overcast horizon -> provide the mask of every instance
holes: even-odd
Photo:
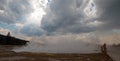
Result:
[[[16,60],[20,58],[20,59],[24,59],[25,58],[25,60],[29,58],[26,57],[25,56],[29,56],[30,57],[30,61],[32,59],[34,60],[34,57],[31,56],[29,56],[30,55],[34,53],[85,53],[86,56],[86,53],[93,53],[94,56],[94,53],[98,53],[97,55],[101,52],[101,48],[103,53],[100,54],[106,55],[106,50],[107,50],[107,53],[113,60],[119,61],[120,60],[120,0],[0,0],[0,35],[7,35],[9,31],[10,32],[10,36],[21,39],[26,40],[31,42],[27,42],[27,45],[24,46],[16,47],[16,46],[14,47],[12,46],[12,49],[10,45],[10,48],[9,47],[8,45],[7,48],[5,48],[6,46],[2,46],[0,45],[1,49],[0,51],[2,53],[3,52],[3,54],[1,54],[1,60],[7,59],[7,60]],[[2,44],[3,43],[4,44],[8,43],[12,44],[13,43],[18,44],[16,40],[14,41],[14,38],[13,39],[8,37],[8,38],[1,37]],[[79,58],[79,55],[72,55],[77,57],[74,57],[74,60],[77,60]],[[83,58],[86,58],[87,57],[87,60],[92,60],[89,58],[89,56],[83,57]],[[19,52],[23,52],[23,55],[25,54],[25,56],[21,56],[22,53],[20,53],[20,56],[19,56]],[[46,58],[43,59],[52,60],[50,57],[49,58],[46,56]],[[8,57],[7,55],[15,55],[15,57],[14,56]],[[53,57],[53,55],[51,56],[51,54],[44,54]],[[33,52],[33,53],[28,53],[28,55],[25,52]],[[105,42],[107,46],[104,45],[103,47],[102,46]],[[70,58],[71,59],[71,56],[69,56],[66,59]],[[35,57],[40,56],[35,54]],[[40,54],[41,58],[44,56]],[[4,40],[8,40],[4,43]],[[21,44],[25,44],[21,41]],[[60,58],[61,60],[66,58]],[[9,50],[10,49],[10,52],[9,51],[6,51],[6,50]],[[4,49],[5,49],[5,53],[4,53]],[[80,57],[80,59],[82,59],[82,57]],[[56,61],[58,58],[55,59]],[[57,57],[57,55],[54,56]],[[12,42],[11,40],[13,40]],[[10,54],[8,54],[9,52]],[[82,56],[81,54],[80,56]],[[10,40],[7,39],[10,39]],[[7,52],[7,55],[6,55]],[[92,56],[92,55],[90,54]],[[53,60],[54,61],[54,59]]]
[[[101,44],[106,43],[110,45],[115,44],[120,44],[120,26],[119,28],[120,22],[119,23],[120,16],[120,8],[119,6],[120,0],[0,0],[0,34],[4,34],[5,36],[10,31],[12,36],[27,40],[32,41],[40,42],[41,43],[45,43],[44,39],[45,40],[47,40],[51,39],[53,40],[48,42],[59,43],[60,40],[64,40],[65,43],[67,39],[68,40],[71,39],[71,42],[74,43],[74,40],[83,41],[89,43],[97,44]]]

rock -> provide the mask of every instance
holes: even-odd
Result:
[[[26,42],[30,42],[25,40],[20,39],[10,36],[10,31],[7,36],[3,35],[0,34],[0,45],[26,45],[28,43]]]

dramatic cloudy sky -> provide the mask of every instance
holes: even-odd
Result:
[[[51,39],[54,40],[69,40],[69,39],[74,40],[85,40],[89,42],[92,41],[103,43],[105,42],[109,44],[114,44],[112,43],[119,44],[120,42],[120,11],[119,13],[120,9],[120,0],[0,0],[0,33],[5,35],[9,30],[12,34],[12,35],[17,37],[20,38],[26,39],[31,41],[35,40],[37,41],[42,40],[42,41]],[[53,42],[52,40],[51,42]],[[89,40],[91,41],[88,41]]]

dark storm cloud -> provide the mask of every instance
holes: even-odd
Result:
[[[31,8],[29,4],[29,1],[25,0],[0,0],[0,10],[4,11],[2,12],[4,13],[0,14],[0,21],[7,23],[11,24],[10,23],[20,22],[22,18],[24,18],[26,14],[30,12],[31,10]]]
[[[91,32],[102,29],[119,29],[120,27],[119,28],[120,20],[119,22],[120,16],[120,9],[119,5],[120,1],[118,0],[93,0],[95,6],[97,10],[97,17],[91,17],[90,19],[88,15],[87,17],[85,12],[84,11],[84,7],[85,9],[87,5],[91,0],[87,1],[89,0],[51,0],[47,8],[46,9],[46,14],[43,18],[40,27],[35,25],[21,24],[24,26],[22,27],[21,27],[19,31],[23,34],[25,34],[29,36],[33,36],[36,35],[38,36],[46,34],[56,34],[63,33],[61,34],[72,33],[76,33],[74,34],[82,33],[86,33]],[[34,5],[37,1],[34,3],[30,3],[30,1],[34,2],[31,0],[0,0],[0,21],[5,22],[3,23],[14,24],[19,23],[23,21],[30,21],[24,18],[27,18],[26,14],[27,15],[29,16],[32,13],[34,8],[33,8],[31,4],[33,4]],[[98,25],[99,23],[100,21],[102,24],[103,25]],[[34,21],[34,16],[33,19],[29,19]]]
[[[68,32],[72,33],[76,33],[89,32],[94,30],[88,26],[81,24],[80,21],[83,21],[85,17],[84,16],[83,9],[79,9],[83,6],[81,6],[83,1],[81,0],[53,0],[50,6],[50,11],[48,11],[46,16],[43,18],[42,23],[42,28],[47,31],[49,32],[47,33],[57,32],[70,33]]]
[[[119,23],[120,15],[120,11],[119,13],[120,9],[120,3],[119,5],[120,1],[118,0],[93,0],[93,1],[95,4],[97,11],[97,16],[98,17],[94,18],[95,17],[87,19],[87,22],[86,19],[87,18],[85,15],[84,9],[89,2],[89,1],[84,2],[83,0],[53,0],[50,6],[50,10],[46,13],[48,14],[43,18],[42,23],[42,28],[47,31],[48,31],[48,33],[56,32],[69,33],[78,33],[91,32],[102,29],[102,30],[108,29],[106,30],[110,29],[108,30],[112,29],[116,29],[114,28],[118,29],[119,27],[120,21]],[[97,20],[98,22],[100,21],[102,25],[99,25],[95,27],[89,26],[86,24],[93,22]]]
[[[99,18],[98,19],[98,20],[103,22],[105,24],[103,25],[99,28],[106,29],[120,29],[119,25],[120,27],[120,20],[119,22],[120,18],[120,0],[95,0],[95,2],[98,8],[97,8],[99,13],[101,14]]]
[[[39,28],[40,27],[33,24],[27,24],[29,25],[25,25],[23,28],[22,27],[20,31],[23,35],[24,34],[28,36],[40,36],[46,33],[45,32],[45,31]]]

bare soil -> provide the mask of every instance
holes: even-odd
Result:
[[[0,61],[113,61],[111,57],[109,57],[109,55],[102,53],[96,53],[84,54],[70,53],[38,53],[24,52],[19,52],[19,53],[12,51],[0,51]]]

